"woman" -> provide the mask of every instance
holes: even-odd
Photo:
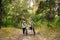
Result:
[[[27,25],[25,22],[25,20],[22,25],[23,33],[24,34],[28,35],[27,34],[27,27],[26,29]]]

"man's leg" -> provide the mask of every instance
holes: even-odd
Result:
[[[35,36],[35,31],[33,27],[33,32]]]

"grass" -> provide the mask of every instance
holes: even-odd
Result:
[[[10,40],[11,39],[12,40],[12,37],[14,37],[15,35],[18,35],[16,33],[18,33],[20,29],[17,29],[12,27],[2,28],[0,29],[0,40]],[[15,33],[15,32],[17,32]]]
[[[42,35],[44,37],[48,40],[60,40],[60,27],[48,27],[45,25],[41,25],[41,27],[37,28],[38,34]]]

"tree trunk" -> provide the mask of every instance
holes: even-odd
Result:
[[[1,30],[2,22],[2,10],[3,12],[2,7],[2,0],[0,0],[0,28]]]

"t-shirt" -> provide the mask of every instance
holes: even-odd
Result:
[[[25,22],[23,25],[22,23],[22,28],[26,28],[27,24]]]

